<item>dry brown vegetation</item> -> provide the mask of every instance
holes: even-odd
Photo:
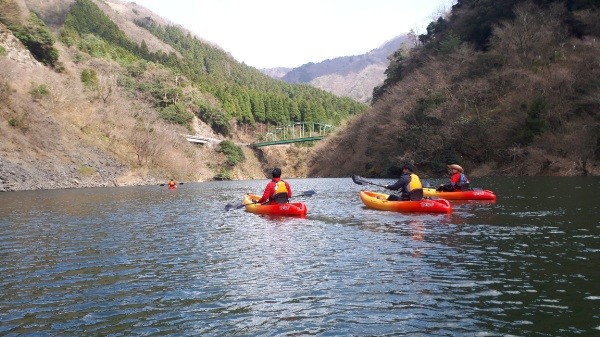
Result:
[[[182,135],[191,132],[184,127],[167,123],[157,118],[157,111],[142,100],[128,98],[116,83],[116,75],[125,70],[112,62],[93,59],[73,61],[77,51],[61,48],[60,53],[64,71],[59,73],[39,64],[4,27],[0,25],[1,43],[8,51],[6,56],[0,57],[0,93],[2,97],[0,107],[0,133],[3,139],[0,149],[0,174],[3,190],[117,185],[164,182],[170,176],[182,181],[199,181],[211,179],[217,173],[207,165],[222,160],[221,156],[212,149],[190,144]],[[86,88],[80,79],[80,74],[85,69],[96,69],[100,83],[95,89]],[[155,72],[160,77],[160,69]]]
[[[396,174],[400,165],[406,161],[416,163],[424,175],[439,175],[448,161],[458,161],[474,175],[572,175],[599,174],[600,47],[598,42],[597,13],[583,12],[575,14],[590,25],[592,34],[581,39],[568,36],[564,21],[565,11],[557,5],[542,9],[528,2],[515,7],[515,20],[495,26],[490,51],[482,52],[464,44],[449,53],[422,54],[428,58],[422,67],[416,67],[382,97],[369,111],[350,122],[333,137],[319,145],[310,163],[309,176],[347,176],[355,173],[376,176],[388,176]]]

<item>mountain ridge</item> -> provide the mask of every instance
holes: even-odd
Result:
[[[408,34],[401,34],[387,41],[377,48],[363,54],[357,55],[342,56],[317,62],[309,62],[295,68],[287,68],[283,67],[258,69],[263,73],[274,78],[290,83],[297,83],[308,84],[320,89],[330,92],[338,96],[348,97],[364,103],[371,102],[373,88],[382,83],[385,78],[385,72],[390,62],[389,57],[397,50],[408,46],[410,39]]]

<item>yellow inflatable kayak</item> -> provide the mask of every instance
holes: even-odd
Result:
[[[450,204],[447,200],[441,199],[426,199],[415,201],[388,201],[387,199],[389,195],[370,191],[360,191],[360,196],[361,200],[367,207],[380,210],[400,212],[422,212],[445,213],[451,213],[452,209]]]

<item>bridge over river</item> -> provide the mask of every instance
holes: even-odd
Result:
[[[255,148],[267,146],[277,145],[320,140],[324,138],[333,131],[333,126],[328,124],[320,123],[315,123],[297,122],[289,125],[280,125],[263,134],[261,134],[259,138],[263,140],[256,143],[246,144],[237,144]],[[184,135],[189,142],[200,144],[207,144],[210,146],[220,143],[222,140],[196,135]]]

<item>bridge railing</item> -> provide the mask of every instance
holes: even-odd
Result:
[[[316,137],[324,137],[333,131],[334,127],[328,124],[322,123],[295,122],[287,125],[279,125],[271,129],[258,137],[265,141],[278,141],[290,139],[298,139]]]
[[[266,146],[285,144],[301,142],[316,141],[325,138],[325,136],[314,136],[312,137],[296,138],[280,140],[268,141],[250,144],[249,145],[249,146],[254,148]]]

